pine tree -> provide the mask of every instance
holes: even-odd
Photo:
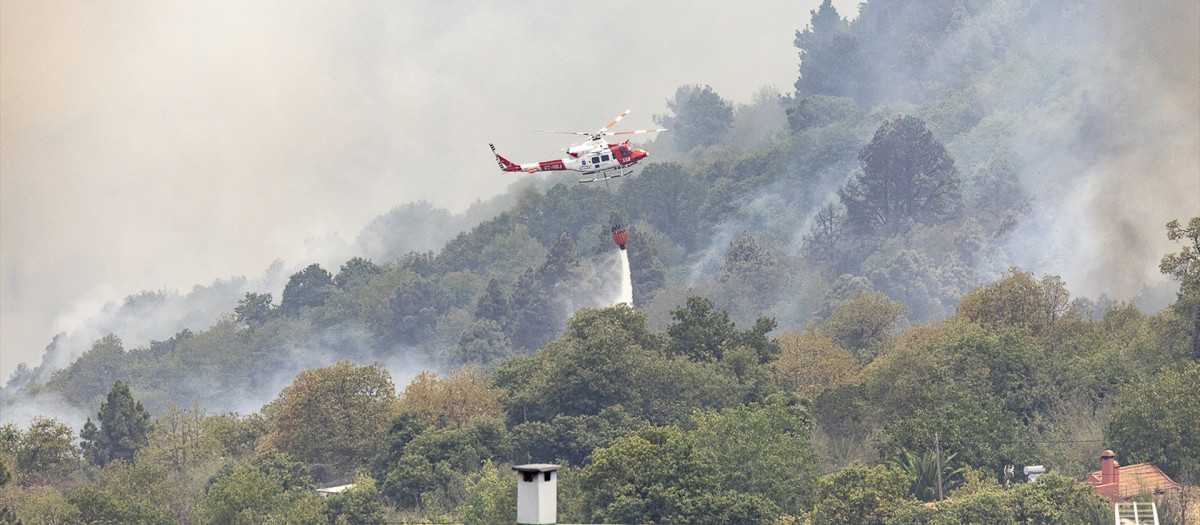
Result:
[[[491,279],[487,285],[485,292],[476,303],[475,315],[477,319],[494,321],[503,329],[511,331],[510,323],[511,315],[511,301],[504,291],[500,283],[495,279]]]
[[[797,31],[794,46],[799,49],[800,65],[800,76],[794,85],[798,96],[802,98],[817,95],[852,98],[861,104],[869,104],[874,96],[874,84],[868,63],[858,40],[851,31],[849,22],[840,16],[829,0],[825,0],[819,8],[811,11],[811,24],[801,31]]]
[[[98,428],[89,417],[81,432],[81,446],[87,459],[96,465],[103,466],[114,460],[122,460],[132,462],[136,451],[147,444],[150,425],[150,416],[139,401],[135,400],[126,384],[118,380],[101,405],[97,418],[100,424]]]
[[[951,218],[960,211],[962,203],[959,177],[953,159],[942,144],[927,129],[923,121],[913,116],[898,115],[881,124],[872,140],[859,154],[861,170],[837,193],[846,209],[847,226],[856,233],[877,234],[889,237],[905,232],[914,224],[932,225]]]

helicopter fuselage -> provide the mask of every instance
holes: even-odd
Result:
[[[534,173],[540,171],[574,171],[584,174],[590,174],[631,167],[649,155],[645,150],[631,146],[626,142],[612,144],[601,141],[590,142],[568,149],[568,157],[564,158],[533,163],[516,164],[497,154],[497,158],[501,169],[508,172],[523,172]]]
[[[494,144],[489,144],[499,166],[504,172],[574,171],[587,175],[600,173],[600,175],[579,182],[590,182],[628,175],[635,164],[648,156],[648,151],[631,146],[628,141],[617,143],[609,143],[602,137],[618,135],[630,135],[661,132],[667,129],[646,129],[633,131],[611,132],[611,128],[628,114],[628,109],[607,125],[596,132],[568,132],[544,131],[548,133],[562,133],[589,136],[586,141],[567,147],[568,157],[541,162],[518,164],[510,161],[497,153]],[[610,172],[617,173],[610,176]]]

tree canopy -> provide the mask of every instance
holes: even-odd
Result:
[[[958,174],[952,157],[918,117],[907,115],[896,115],[882,124],[871,141],[860,152],[861,173],[855,175],[839,192],[841,203],[846,207],[848,225],[856,231],[890,236],[905,232],[915,224],[934,225],[959,213],[962,198]]]
[[[396,409],[396,393],[388,372],[379,364],[359,366],[345,359],[332,366],[302,371],[291,384],[282,391],[277,399],[262,409],[269,431],[263,438],[262,447],[283,452],[308,464],[324,465],[333,474],[344,474],[365,463],[373,454],[386,432],[388,423]]]
[[[673,98],[666,103],[671,114],[656,116],[655,120],[674,134],[678,149],[688,151],[696,147],[710,146],[721,141],[732,126],[734,115],[732,104],[722,98],[708,85],[686,85],[678,88]]]
[[[765,85],[750,104],[734,103],[703,82],[678,87],[657,122],[671,130],[653,138],[654,161],[601,187],[535,174],[459,215],[425,202],[399,206],[368,223],[334,274],[311,261],[278,263],[265,278],[197,288],[185,298],[149,291],[105,307],[98,332],[55,337],[39,367],[21,367],[0,395],[5,416],[44,409],[49,415],[0,426],[0,521],[172,523],[493,523],[511,521],[516,489],[510,463],[559,462],[561,521],[792,523],[1064,523],[1112,521],[1105,504],[1073,481],[1096,469],[1096,452],[1111,447],[1126,461],[1152,461],[1186,484],[1196,469],[1195,363],[1200,353],[1200,300],[1196,280],[1198,218],[1167,223],[1167,239],[1181,245],[1160,260],[1160,270],[1180,284],[1113,301],[1105,281],[1074,262],[1076,245],[1044,234],[1086,235],[1073,215],[1093,193],[1145,207],[1134,192],[1098,191],[1111,179],[1137,172],[1119,161],[1140,136],[1131,83],[1102,79],[1076,40],[1129,42],[1108,33],[1058,31],[1066,18],[1132,20],[1079,2],[870,1],[849,19],[825,0],[798,24],[799,76],[792,94]],[[1000,467],[1047,464],[1055,475],[1004,485]],[[614,221],[626,226],[628,268],[621,266],[610,235]],[[1143,240],[1155,234],[1132,220],[1121,220],[1120,235]],[[951,497],[927,508],[939,472]],[[316,486],[351,484],[340,496],[317,497]],[[624,284],[633,285],[633,304],[612,304]]]

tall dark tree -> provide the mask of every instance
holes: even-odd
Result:
[[[680,151],[686,152],[696,147],[709,146],[718,143],[733,126],[733,105],[721,97],[708,85],[685,85],[678,88],[673,99],[667,101],[667,105],[672,114],[655,116],[654,120],[671,131]]]
[[[932,225],[953,216],[960,211],[962,200],[959,176],[953,160],[945,148],[927,129],[923,121],[913,116],[898,115],[881,124],[870,142],[860,152],[861,173],[856,174],[839,192],[840,199],[847,211],[847,226],[857,233],[891,236],[905,232],[914,224]]]
[[[139,401],[134,400],[127,385],[118,379],[102,404],[98,414],[99,428],[89,417],[81,432],[81,447],[86,458],[96,465],[103,466],[114,460],[133,461],[136,451],[147,445],[150,425],[150,416]]]
[[[329,297],[334,284],[332,275],[315,263],[310,265],[303,270],[291,276],[282,293],[280,308],[284,315],[293,316],[299,314],[302,308],[323,306]]]
[[[854,98],[861,103],[870,103],[872,95],[870,72],[858,41],[851,32],[849,22],[842,18],[829,0],[825,0],[817,10],[811,11],[811,24],[801,31],[797,31],[794,45],[799,49],[800,63],[800,76],[795,85],[797,93],[800,97],[823,95]]]

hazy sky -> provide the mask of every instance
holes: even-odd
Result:
[[[422,199],[455,211],[503,191],[515,176],[498,172],[486,145],[492,141],[510,158],[522,163],[557,155],[564,138],[524,133],[526,129],[593,130],[627,108],[635,111],[621,124],[623,129],[649,128],[681,84],[709,84],[724,98],[745,104],[762,85],[790,92],[798,72],[793,32],[804,27],[820,0],[607,2],[586,4],[554,1],[490,2],[472,0],[332,3],[324,2],[51,2],[6,0],[0,4],[0,385],[21,361],[35,366],[52,336],[106,303],[143,290],[181,290],[233,276],[261,274],[272,261],[306,262],[305,239],[336,234],[350,242],[370,219],[400,204]],[[854,16],[856,1],[834,1],[843,16]]]

